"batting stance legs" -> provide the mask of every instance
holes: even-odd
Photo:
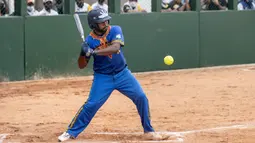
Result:
[[[73,119],[68,128],[67,133],[76,138],[88,125],[98,110],[106,101],[109,97],[113,90],[116,89],[125,95],[133,101],[136,106],[141,119],[141,122],[145,133],[148,132],[153,132],[154,130],[150,122],[150,118],[149,105],[148,100],[141,87],[137,80],[135,78],[127,68],[124,69],[124,70],[119,73],[115,75],[104,75],[95,73],[94,75],[94,79],[89,97],[87,101],[79,110]]]

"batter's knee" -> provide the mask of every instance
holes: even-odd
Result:
[[[101,107],[100,102],[96,102],[88,101],[84,103],[83,108],[89,111],[93,111],[96,110]]]
[[[146,93],[141,93],[137,94],[137,95],[136,99],[139,100],[148,100],[145,94]]]

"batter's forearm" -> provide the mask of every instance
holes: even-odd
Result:
[[[106,48],[98,50],[96,50],[94,51],[96,55],[104,55],[105,56],[113,54],[118,53],[120,49],[120,43],[115,43],[111,45]]]
[[[89,59],[88,59],[84,56],[79,56],[78,61],[78,65],[80,69],[82,69],[86,67],[89,61]]]

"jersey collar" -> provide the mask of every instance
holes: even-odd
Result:
[[[95,31],[91,31],[90,33],[90,36],[95,39],[99,39],[104,38],[109,34],[111,27],[112,26],[108,26],[108,28],[106,32],[105,32],[103,36],[98,36],[98,35],[93,32]]]

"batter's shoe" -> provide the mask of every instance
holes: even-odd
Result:
[[[163,136],[156,132],[146,132],[148,133],[144,133],[144,136],[145,140],[163,140]]]
[[[72,137],[69,133],[65,132],[63,134],[58,137],[58,141],[61,142],[71,139],[74,139],[74,137]]]

